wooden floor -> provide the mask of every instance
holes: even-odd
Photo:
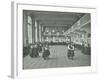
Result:
[[[75,50],[75,55],[74,60],[69,60],[67,57],[67,47],[65,46],[50,46],[50,54],[51,52],[50,59],[48,60],[44,60],[41,56],[37,58],[32,58],[28,55],[29,56],[24,57],[23,62],[23,68],[26,69],[34,69],[45,68],[49,68],[64,67],[71,67],[86,66],[90,66],[91,60],[90,61],[90,56],[88,55],[84,55],[83,52],[82,54],[80,50],[76,49]]]

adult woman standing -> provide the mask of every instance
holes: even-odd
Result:
[[[73,61],[74,53],[74,46],[72,42],[71,41],[68,45],[68,54],[67,52],[68,59],[72,59]]]

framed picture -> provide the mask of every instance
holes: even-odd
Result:
[[[16,78],[17,77],[33,77],[38,76],[57,75],[74,73],[95,72],[96,70],[96,55],[94,46],[95,48],[94,38],[96,30],[95,31],[96,23],[96,8],[88,7],[83,6],[83,7],[68,6],[50,5],[41,5],[37,4],[12,2],[12,65],[12,69],[11,73],[12,77]]]

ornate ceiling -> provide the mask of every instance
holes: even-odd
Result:
[[[38,20],[40,24],[42,24],[46,27],[66,27],[64,29],[68,30],[66,29],[68,29],[78,20],[85,14],[83,13],[78,13],[64,12],[51,12],[47,11],[49,12],[45,11],[27,11],[27,13],[32,15],[35,19],[36,20]]]

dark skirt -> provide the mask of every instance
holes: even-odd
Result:
[[[74,50],[68,50],[67,56],[69,57],[72,56],[73,58],[74,54]]]
[[[49,50],[45,50],[43,53],[42,57],[43,55],[43,59],[44,58],[48,57],[50,55],[50,51]]]
[[[37,48],[33,48],[31,53],[30,56],[33,57],[38,57],[39,56],[38,49]]]

